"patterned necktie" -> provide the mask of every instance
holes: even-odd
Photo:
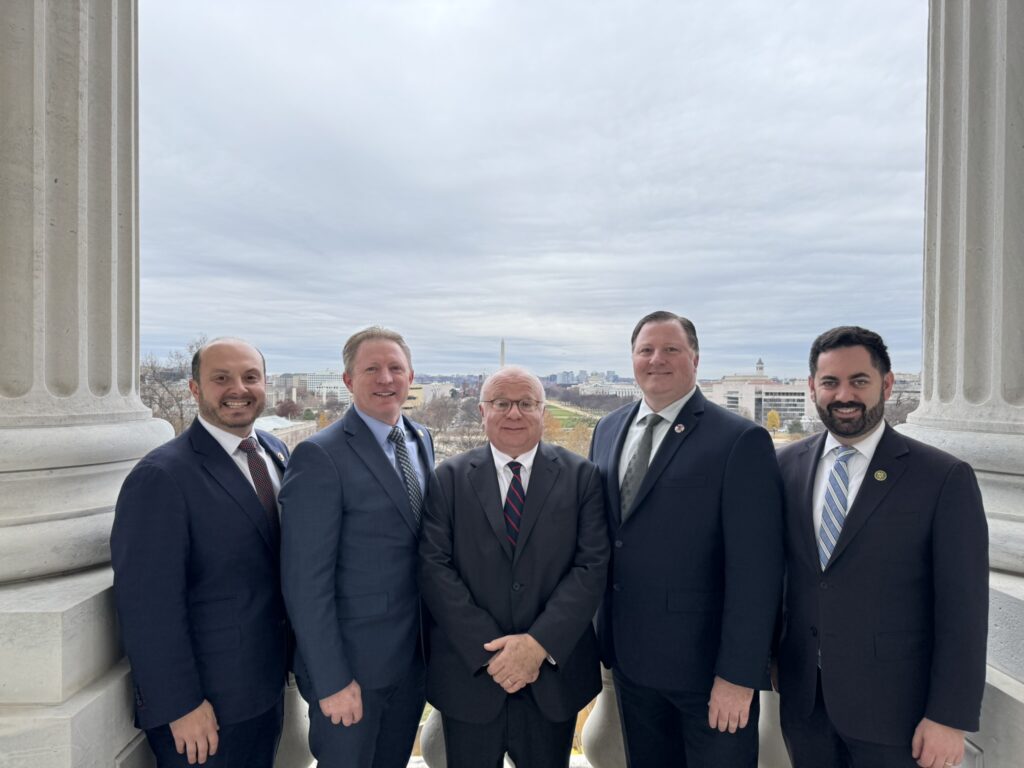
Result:
[[[525,491],[521,478],[522,464],[516,461],[510,461],[507,465],[512,472],[512,476],[504,504],[504,514],[507,539],[514,548],[516,546],[525,500]]]
[[[400,427],[394,426],[389,434],[388,439],[393,444],[415,522],[418,526],[420,522],[423,498],[418,478],[411,462],[407,448],[404,431]]]
[[[818,551],[821,570],[825,569],[837,543],[848,511],[849,478],[848,461],[859,452],[849,445],[839,448],[826,485],[821,523],[818,534]]]
[[[645,427],[636,449],[629,461],[620,489],[621,508],[621,522],[624,523],[633,510],[633,503],[649,467],[651,455],[654,428],[664,419],[656,413],[649,413],[642,421]]]
[[[248,437],[239,443],[239,449],[245,453],[250,474],[258,497],[262,505],[273,530],[278,531],[280,525],[277,512],[277,506],[274,489],[265,460],[259,451],[256,439],[252,437]]]

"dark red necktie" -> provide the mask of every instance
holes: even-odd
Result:
[[[507,465],[513,474],[506,497],[504,507],[504,513],[507,538],[514,548],[518,537],[525,500],[525,493],[520,474],[523,464],[511,460]]]
[[[277,511],[277,504],[274,489],[265,460],[259,451],[255,437],[249,437],[240,442],[239,447],[246,455],[249,469],[257,495],[266,513],[273,530],[279,530],[279,521]]]

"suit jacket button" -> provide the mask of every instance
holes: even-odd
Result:
[[[616,548],[620,548],[623,546],[623,542],[621,540],[617,540],[613,543]]]
[[[518,591],[520,590],[522,585],[520,583],[516,582],[517,583],[513,583],[512,588],[513,591]]]
[[[616,592],[621,592],[622,588],[621,584],[616,583],[614,584],[613,585],[613,590]]]
[[[820,588],[823,590],[827,590],[829,584],[825,581],[821,581],[820,584]]]

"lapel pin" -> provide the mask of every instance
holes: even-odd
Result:
[[[422,430],[421,429],[417,429],[417,434],[418,432],[419,437],[423,438],[424,436],[424,434]]]
[[[284,454],[280,451],[276,453],[277,458],[283,463],[285,460]]]
[[[686,427],[682,424],[677,424],[674,428],[675,433],[680,434],[684,432],[685,428]]]
[[[876,470],[873,476],[876,481],[883,482],[887,479],[887,473],[883,470]]]

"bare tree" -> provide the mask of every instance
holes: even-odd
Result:
[[[174,350],[161,360],[150,352],[140,362],[140,397],[145,404],[152,409],[154,416],[168,421],[178,435],[191,423],[197,409],[188,387],[188,381],[191,376],[191,361],[195,352],[206,343],[206,336],[201,336],[192,340],[184,350]]]

